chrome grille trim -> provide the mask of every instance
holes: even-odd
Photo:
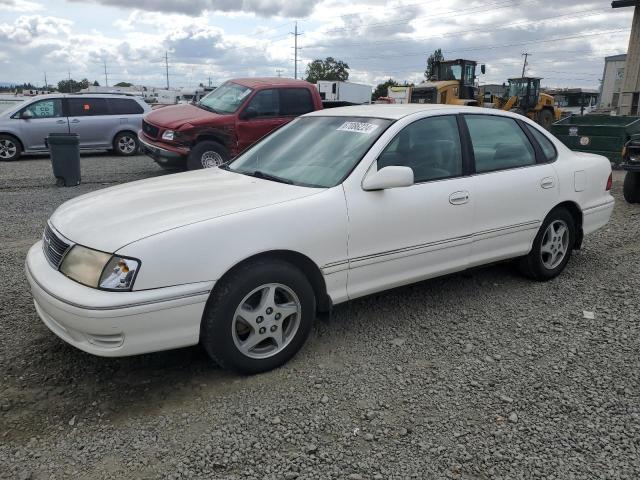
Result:
[[[151,138],[156,139],[158,136],[160,129],[156,126],[149,123],[144,120],[142,122],[142,129],[145,134]]]
[[[71,242],[67,242],[65,238],[64,240],[48,223],[43,233],[43,252],[50,265],[55,269],[59,269],[61,263],[65,255],[72,246]]]

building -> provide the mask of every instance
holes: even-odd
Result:
[[[618,99],[617,113],[621,115],[640,115],[640,0],[615,0],[611,3],[613,8],[634,7],[634,12],[628,49],[622,82],[622,87]]]
[[[612,56],[605,57],[605,64],[600,92],[599,107],[603,109],[610,109],[615,110],[619,107],[620,95],[622,88],[627,54],[621,54]]]

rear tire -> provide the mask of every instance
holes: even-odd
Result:
[[[540,281],[546,281],[556,277],[564,270],[570,258],[576,239],[575,223],[571,214],[564,208],[560,207],[553,210],[548,214],[534,240],[532,248],[529,254],[519,260],[518,265],[521,273],[532,279]]]
[[[138,139],[136,135],[130,132],[121,132],[115,136],[113,143],[113,150],[116,155],[121,156],[132,156],[137,154],[139,150],[139,143]]]
[[[542,109],[537,116],[537,123],[547,130],[551,130],[550,129],[553,123],[554,117],[553,113],[547,109]]]
[[[192,149],[187,160],[187,170],[193,170],[205,168],[215,168],[227,162],[230,158],[228,150],[220,143],[213,141],[203,141],[196,144]]]
[[[211,358],[224,368],[247,374],[253,374],[267,371],[282,365],[295,355],[303,345],[310,334],[315,315],[316,302],[313,288],[304,273],[292,264],[281,260],[271,259],[252,262],[235,270],[217,286],[207,302],[201,325],[201,343]]]
[[[640,172],[635,172],[627,171],[625,175],[624,183],[623,188],[623,195],[625,200],[629,203],[633,204],[640,203]]]
[[[0,161],[12,161],[17,160],[20,156],[22,152],[22,148],[20,143],[14,136],[4,134],[0,136]]]

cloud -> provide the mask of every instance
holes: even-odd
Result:
[[[43,10],[44,6],[36,2],[25,0],[0,0],[0,10],[7,12],[30,13]]]
[[[92,0],[93,2],[108,6],[122,7],[154,12],[161,12],[176,13],[194,16],[199,15],[206,11],[221,12],[237,12],[254,14],[266,17],[278,16],[292,18],[302,18],[311,14],[315,6],[320,0],[139,0],[132,4],[131,0]],[[86,0],[70,0],[76,2],[83,2]]]

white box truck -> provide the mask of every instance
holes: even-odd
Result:
[[[342,105],[352,105],[367,104],[371,103],[373,86],[349,82],[337,81],[318,81],[316,85],[324,105],[327,106],[334,104],[333,106]]]

